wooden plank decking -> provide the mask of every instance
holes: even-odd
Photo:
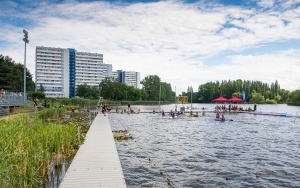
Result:
[[[120,188],[126,188],[126,184],[120,162],[117,150],[115,144],[112,132],[109,122],[108,117],[102,114],[98,114],[94,120],[86,136],[86,139],[83,145],[81,146],[76,154],[59,187],[62,188]]]

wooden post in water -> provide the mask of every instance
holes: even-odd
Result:
[[[80,131],[81,127],[79,125],[78,127],[77,131],[78,129],[77,135],[78,133],[78,144],[80,145],[81,144],[80,141]]]

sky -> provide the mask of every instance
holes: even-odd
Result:
[[[15,62],[24,63],[24,52],[23,29],[28,30],[29,40],[27,47],[26,66],[35,79],[35,52],[36,46],[71,48],[84,52],[101,53],[105,64],[112,64],[114,71],[119,70],[140,72],[142,80],[145,76],[156,75],[160,77],[162,82],[170,83],[176,93],[186,92],[190,85],[196,93],[199,86],[208,82],[237,79],[259,81],[269,84],[273,84],[277,80],[282,89],[293,91],[300,88],[300,0],[196,0],[136,1],[132,0],[122,1],[66,0],[1,0],[0,13],[0,54],[11,57]]]

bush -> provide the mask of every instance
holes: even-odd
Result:
[[[45,94],[42,92],[33,92],[32,95],[32,99],[45,99]]]
[[[273,99],[269,100],[271,99],[267,99],[265,102],[265,104],[277,104],[277,101]]]

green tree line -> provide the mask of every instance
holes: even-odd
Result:
[[[181,96],[194,96],[189,98],[189,102],[198,103],[208,103],[217,97],[222,96],[226,98],[230,98],[234,96],[241,98],[243,90],[246,94],[246,102],[255,103],[267,103],[271,104],[286,103],[300,103],[300,90],[290,91],[283,89],[281,89],[279,84],[277,80],[273,83],[271,85],[264,83],[260,81],[255,81],[243,80],[240,79],[236,80],[225,80],[213,82],[209,82],[198,86],[198,90],[196,92],[192,92],[190,88],[188,88],[187,92],[183,92]]]
[[[96,99],[100,97],[100,96],[106,99],[111,100],[136,101],[140,100],[147,101],[157,101],[161,100],[162,101],[175,102],[175,93],[172,91],[171,84],[160,81],[162,80],[156,75],[151,75],[144,77],[146,78],[140,82],[144,85],[142,89],[140,89],[118,82],[118,80],[112,77],[108,77],[103,80],[98,86],[89,86],[85,84],[77,86],[76,92],[76,96],[87,98]]]

